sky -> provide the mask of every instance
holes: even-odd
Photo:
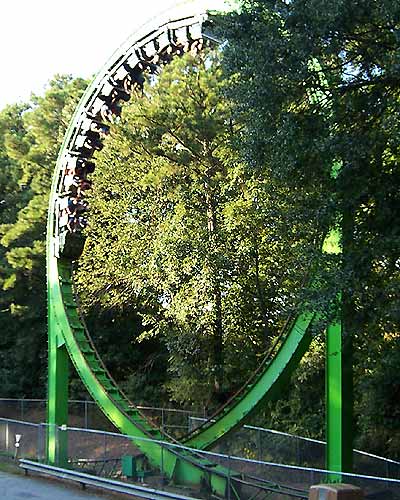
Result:
[[[7,104],[28,100],[31,93],[43,94],[46,83],[57,73],[90,78],[97,72],[111,55],[136,28],[161,12],[176,4],[176,0],[70,0],[66,1],[54,0],[3,0],[0,4],[0,15],[2,22],[0,33],[0,61],[1,67],[0,90],[0,110]],[[224,0],[195,0],[218,8]]]

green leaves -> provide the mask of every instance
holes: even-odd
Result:
[[[226,93],[235,104],[235,118],[243,122],[245,132],[237,138],[248,166],[259,178],[270,179],[264,188],[276,206],[274,226],[279,228],[277,237],[288,243],[295,263],[312,262],[313,269],[318,269],[318,288],[305,294],[315,309],[325,312],[325,322],[330,314],[335,315],[335,298],[339,290],[343,290],[347,306],[345,325],[356,337],[358,366],[356,376],[360,384],[373,359],[379,359],[381,346],[386,345],[385,334],[399,330],[399,316],[393,293],[398,290],[400,276],[398,266],[399,243],[397,222],[400,190],[398,136],[398,123],[392,119],[399,114],[398,69],[400,10],[398,4],[386,1],[328,2],[324,0],[280,2],[259,2],[250,0],[243,3],[242,12],[221,20],[222,36],[228,39],[223,55],[223,70],[234,78]],[[319,253],[319,246],[328,229],[337,225],[338,213],[343,216],[343,258]],[[343,166],[337,176],[331,176],[332,166],[338,162]],[[382,392],[382,405],[390,404]],[[373,409],[367,411],[373,425]],[[371,383],[369,391],[380,391]]]
[[[4,382],[4,396],[25,396],[43,395],[45,386],[47,319],[46,315],[45,262],[45,234],[49,188],[58,150],[67,125],[60,118],[70,119],[66,107],[72,111],[85,86],[84,80],[74,80],[70,77],[56,77],[50,84],[44,96],[33,96],[30,104],[9,106],[0,112],[0,307],[0,330],[2,334],[2,343],[0,347],[0,374]]]
[[[141,343],[138,349],[143,349],[146,343],[156,338],[164,345],[168,353],[170,378],[165,387],[175,401],[193,402],[187,387],[197,387],[205,404],[213,406],[227,392],[238,386],[253,369],[257,358],[268,346],[281,325],[280,312],[291,303],[290,292],[281,303],[276,297],[283,289],[278,282],[284,277],[288,280],[283,288],[287,292],[293,279],[286,271],[287,266],[278,269],[284,242],[276,242],[275,214],[277,207],[272,205],[269,191],[264,189],[269,179],[262,180],[248,174],[234,143],[243,125],[232,119],[232,107],[224,92],[229,82],[222,77],[217,54],[208,53],[195,60],[190,54],[175,61],[165,68],[147,88],[144,97],[125,105],[122,121],[113,127],[104,149],[100,152],[89,200],[91,207],[87,246],[80,265],[79,280],[86,307],[109,308],[116,311],[131,307],[139,312],[144,330],[134,338]]]

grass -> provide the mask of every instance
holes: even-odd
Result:
[[[15,474],[23,474],[23,471],[19,468],[18,463],[10,460],[5,460],[3,456],[2,458],[0,455],[0,472],[10,473]]]

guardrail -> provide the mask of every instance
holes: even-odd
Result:
[[[61,479],[77,482],[83,486],[91,486],[111,491],[115,493],[122,493],[127,495],[155,500],[175,499],[176,500],[199,500],[194,497],[183,496],[175,493],[163,490],[159,490],[142,486],[135,484],[118,481],[88,474],[81,472],[48,465],[28,460],[20,459],[20,466],[26,473],[31,472],[48,475]]]

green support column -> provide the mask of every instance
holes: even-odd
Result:
[[[62,317],[63,311],[63,305],[61,301],[56,299],[60,296],[59,284],[58,261],[54,254],[55,242],[53,237],[54,223],[54,209],[56,194],[57,176],[54,176],[49,204],[47,227],[47,291],[48,313],[48,377],[47,400],[47,432],[46,455],[48,464],[57,465],[62,467],[67,465],[67,432],[59,432],[58,427],[68,423],[68,393],[69,371],[69,357],[63,337],[63,333],[58,318]]]
[[[54,465],[62,466],[66,466],[67,462],[67,437],[66,432],[58,432],[58,426],[68,423],[68,389],[69,359],[67,351],[64,345],[58,341],[59,335],[56,319],[50,305],[49,310],[49,341],[48,364],[48,390],[47,413],[48,420],[47,449],[47,462]]]
[[[352,333],[344,319],[348,318],[351,313],[349,303],[345,308],[343,298],[341,293],[339,318],[326,329],[326,378],[325,382],[326,414],[326,469],[335,472],[352,472],[353,439],[353,368]],[[323,252],[333,254],[342,254],[342,229],[335,228],[331,230],[323,245]],[[332,171],[332,175],[335,179],[340,171],[340,165],[336,164]],[[337,482],[341,481],[341,474],[332,475],[328,480]],[[343,226],[343,218],[338,225]]]
[[[352,429],[353,392],[352,369],[352,358],[351,339],[347,338],[342,326],[342,321],[338,321],[328,327],[326,334],[326,436],[327,443],[326,452],[326,468],[331,471],[351,472],[352,468],[353,434]],[[341,480],[340,475],[331,476],[330,480]]]

